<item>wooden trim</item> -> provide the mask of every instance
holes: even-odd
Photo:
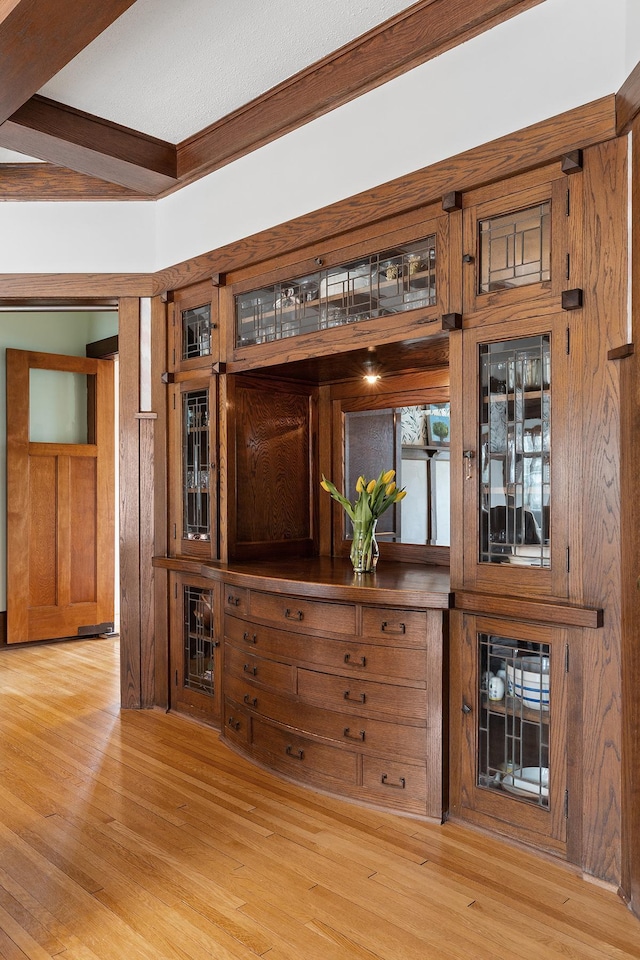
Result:
[[[168,521],[168,466],[167,431],[168,391],[161,379],[161,374],[167,364],[167,315],[169,306],[157,296],[151,303],[151,406],[157,416],[154,428],[153,496],[154,554],[167,554],[169,530]],[[153,570],[153,577],[153,647],[144,653],[142,659],[144,664],[149,664],[153,653],[153,703],[166,709],[169,705],[168,678],[169,623],[169,603],[168,576],[165,571]],[[148,556],[147,563],[153,563],[153,556]]]
[[[57,0],[12,0],[1,5],[0,16],[0,122],[5,120],[133,4],[134,0],[103,0],[91,2],[84,0],[67,0],[63,4]]]
[[[178,173],[182,184],[207,174],[357,97],[538,4],[543,0],[419,0],[419,2],[292,77],[178,145]]]
[[[370,226],[385,219],[438,202],[454,183],[458,190],[467,190],[495,182],[558,160],[568,151],[615,138],[615,96],[610,95],[515,132],[326,207],[160,271],[155,276],[155,293],[192,284],[210,277],[213,272],[227,272],[285,254],[292,255],[310,245],[327,243],[359,227]]]
[[[177,184],[176,171],[177,167],[176,150],[173,145],[39,96],[34,96],[0,126],[0,145],[31,157],[38,157],[67,168],[153,196]]]
[[[640,112],[640,64],[639,62],[626,79],[618,91],[615,98],[616,110],[616,131],[618,135],[627,134],[635,118]]]
[[[46,162],[35,163],[9,163],[0,165],[2,177],[2,199],[6,201],[10,200],[31,201],[54,200],[68,201],[87,200],[151,200],[149,196],[126,188],[118,184],[112,183]]]
[[[86,356],[97,359],[113,357],[119,353],[118,335],[116,335],[93,342],[86,345]]]
[[[524,621],[532,621],[557,626],[596,628],[603,627],[603,611],[598,609],[520,597],[514,598],[456,590],[454,608],[461,611],[486,616],[497,616]]]
[[[88,299],[99,299],[106,298],[110,301],[119,297],[150,297],[156,285],[153,274],[105,274],[88,273],[84,274],[41,273],[37,274],[0,274],[0,304],[18,298],[21,305],[42,305],[42,301],[46,300],[48,306],[69,304],[74,300],[86,304]]]

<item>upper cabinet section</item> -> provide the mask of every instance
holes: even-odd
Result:
[[[197,370],[210,369],[219,358],[218,290],[210,281],[175,293],[174,300],[170,307],[169,340],[169,357],[170,369],[176,372],[183,371],[189,373]]]
[[[436,305],[436,238],[433,234],[424,238],[363,257],[299,277],[288,278],[263,287],[238,294],[235,298],[235,343],[236,347],[273,341],[410,310]]]

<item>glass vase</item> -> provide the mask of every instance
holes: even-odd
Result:
[[[377,520],[371,520],[366,522],[357,521],[353,522],[353,537],[350,555],[354,573],[369,573],[375,571],[379,555],[379,550],[375,535],[376,531]]]

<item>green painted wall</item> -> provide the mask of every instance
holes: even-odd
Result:
[[[6,424],[11,412],[6,405],[6,349],[11,348],[71,355],[84,356],[86,344],[118,333],[118,313],[64,312],[0,312],[0,610],[6,610]],[[49,383],[45,397],[35,396],[53,419],[59,413],[61,417],[66,416],[63,411],[68,410],[68,400],[62,388],[58,396]]]

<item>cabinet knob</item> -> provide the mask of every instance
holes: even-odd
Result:
[[[291,620],[302,621],[304,616],[302,611],[300,610],[293,612],[287,607],[284,612],[284,617]]]
[[[285,752],[287,755],[302,761],[304,758],[304,752],[301,748],[295,751],[292,745],[287,745]]]
[[[364,704],[366,701],[366,694],[364,693],[354,697],[350,696],[350,690],[346,690],[344,693],[344,700],[357,703]]]
[[[257,675],[257,668],[256,666],[252,666],[249,664],[245,663],[243,666],[243,671],[252,675],[255,676]]]
[[[230,727],[236,731],[238,731],[241,725],[240,721],[236,720],[233,716],[230,716],[227,722],[229,727]]]
[[[344,738],[355,741],[361,742],[365,742],[365,732],[363,729],[356,734],[351,734],[349,726],[348,728],[344,728],[343,733]]]
[[[243,640],[246,642],[250,642],[254,644],[258,643],[257,642],[257,634],[251,634],[246,631],[243,634]]]
[[[227,604],[231,606],[238,606],[240,603],[240,597],[238,596],[228,595],[227,600]]]
[[[401,622],[396,625],[391,624],[387,621],[383,621],[381,624],[381,632],[394,635],[404,635],[406,632],[406,627],[405,623]]]
[[[366,667],[366,657],[364,656],[357,658],[352,659],[350,653],[346,653],[344,656],[344,664],[354,665],[360,667]]]
[[[463,455],[465,462],[465,480],[470,480],[472,477],[472,462],[475,457],[475,452],[472,450],[464,450]]]
[[[248,693],[244,695],[243,702],[248,705],[253,707],[257,707],[257,697],[251,697]]]
[[[398,789],[406,789],[406,781],[404,777],[400,777],[396,783],[389,781],[387,773],[381,776],[381,784],[391,788]]]
[[[471,714],[472,710],[471,706],[464,701],[463,700],[462,709],[461,707],[462,711],[465,715]]]

